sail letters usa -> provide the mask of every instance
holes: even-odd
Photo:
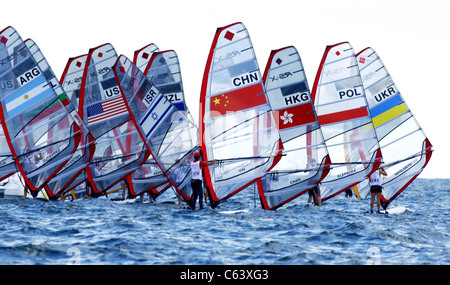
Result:
[[[264,91],[262,84],[258,83],[247,87],[231,91],[231,92],[220,94],[210,98],[211,109],[210,107],[211,114],[211,118],[226,115],[226,114],[243,110],[256,107],[267,103]]]

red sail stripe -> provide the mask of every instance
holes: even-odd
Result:
[[[339,112],[331,113],[323,115],[318,116],[319,124],[323,125],[340,122],[343,121],[355,119],[368,116],[368,111],[366,107],[360,107],[362,108],[358,108]]]

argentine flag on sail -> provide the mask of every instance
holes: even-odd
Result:
[[[37,103],[43,101],[48,97],[54,93],[53,89],[51,87],[44,76],[37,77],[5,98],[6,108],[8,117],[13,117],[26,110]]]

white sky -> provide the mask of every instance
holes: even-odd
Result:
[[[446,53],[450,46],[450,1],[444,0],[419,1],[415,0],[379,0],[375,1],[351,0],[316,0],[312,1],[284,0],[259,0],[255,1],[231,0],[218,1],[206,0],[175,0],[165,1],[135,0],[120,1],[114,0],[41,1],[24,0],[1,4],[0,29],[13,25],[23,39],[32,38],[38,45],[57,76],[61,76],[68,59],[88,52],[90,48],[109,42],[114,46],[118,54],[123,54],[132,59],[134,51],[150,43],[155,43],[161,50],[174,49],[177,53],[180,61],[185,94],[190,111],[198,122],[199,96],[206,61],[216,29],[235,22],[242,22],[249,32],[262,73],[271,50],[293,45],[299,50],[311,89],[321,59],[326,46],[344,41],[350,42],[356,52],[370,46],[378,53],[414,115],[434,146],[434,152],[430,162],[420,178],[450,178],[450,172],[446,166],[450,157],[450,108],[449,104],[450,90],[446,87],[450,80],[450,58]]]

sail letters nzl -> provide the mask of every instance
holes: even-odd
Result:
[[[41,75],[41,72],[38,67],[34,67],[21,75],[17,78],[19,82],[20,86],[23,86],[34,79],[40,75]]]
[[[255,72],[248,73],[232,78],[232,82],[234,86],[238,87],[249,84],[255,82],[259,80],[258,72],[255,71]]]
[[[181,95],[179,93],[174,93],[172,94],[166,94],[165,96],[167,99],[168,100],[172,103],[173,102],[181,102],[182,100]],[[180,97],[178,96],[180,95]]]

